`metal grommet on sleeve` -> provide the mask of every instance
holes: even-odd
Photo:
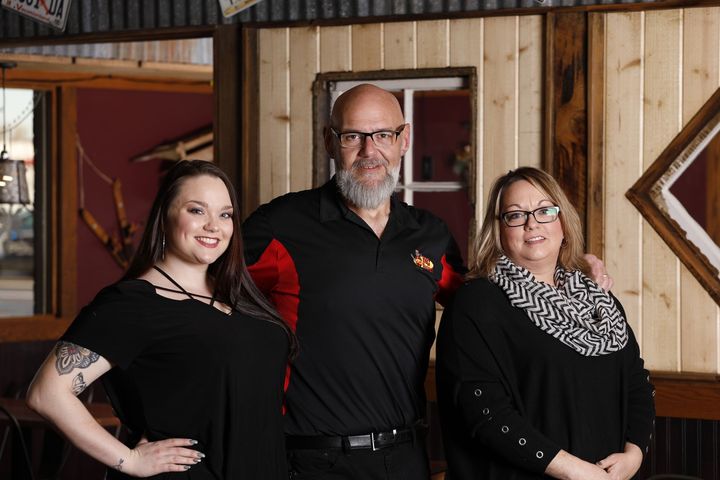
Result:
[[[483,415],[488,415],[490,412],[489,407],[488,409],[487,407],[482,410]]]
[[[545,454],[541,451],[537,451],[539,452],[536,452],[536,456],[538,459],[542,459],[544,455]]]
[[[526,444],[526,439],[524,438],[520,438],[518,442],[521,446],[527,445]]]
[[[501,427],[501,429],[502,433],[508,433],[509,431],[509,427],[504,425],[504,426]]]
[[[482,394],[482,390],[478,388],[474,390],[474,394],[476,397],[480,397]]]

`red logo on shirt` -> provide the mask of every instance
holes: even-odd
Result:
[[[421,268],[430,272],[433,272],[434,265],[432,261],[428,258],[424,256],[416,249],[413,255],[411,255],[414,264]]]

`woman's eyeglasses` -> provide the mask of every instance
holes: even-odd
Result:
[[[537,223],[549,223],[554,222],[558,218],[560,211],[560,207],[556,206],[545,206],[532,211],[516,210],[508,211],[501,214],[500,217],[508,227],[518,227],[526,225],[527,221],[531,214]]]

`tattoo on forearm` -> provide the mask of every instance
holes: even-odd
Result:
[[[119,471],[122,471],[123,469],[122,464],[124,463],[124,459],[120,458],[117,464],[112,466],[112,468],[114,468]]]
[[[89,386],[85,383],[84,378],[82,373],[78,373],[73,379],[72,384],[72,391],[75,396],[79,395]]]
[[[57,372],[61,375],[69,373],[76,368],[87,368],[99,359],[99,355],[86,348],[76,345],[70,342],[61,341],[57,343],[56,352],[56,362],[55,364]]]

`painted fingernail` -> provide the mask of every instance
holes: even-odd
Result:
[[[202,459],[198,458],[197,458],[193,460],[195,464],[196,464],[202,461]]]
[[[186,465],[182,467],[185,469],[183,470],[189,470],[191,467],[192,466]]]
[[[205,458],[207,456],[204,453],[200,452],[198,452],[199,457],[201,458]]]
[[[199,443],[198,442],[197,440],[192,440],[192,439],[189,441],[191,445],[195,445]]]

